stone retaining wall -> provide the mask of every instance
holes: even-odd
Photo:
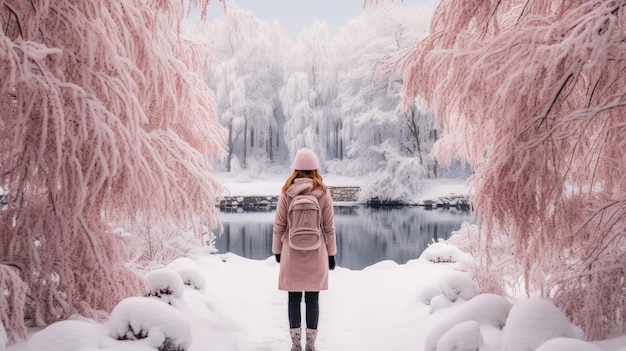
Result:
[[[428,200],[415,204],[406,203],[399,201],[390,201],[373,198],[364,203],[370,206],[422,206],[426,208],[454,208],[468,210],[472,207],[467,195],[451,195],[444,197],[439,197],[438,199]],[[219,207],[223,210],[236,210],[240,209],[245,210],[269,211],[275,209],[278,201],[278,196],[233,196],[226,197],[220,201]],[[358,203],[358,195],[359,187],[348,186],[344,187],[338,186],[328,186],[333,202],[351,202]]]

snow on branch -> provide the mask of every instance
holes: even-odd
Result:
[[[145,290],[145,282],[127,266],[136,248],[123,236],[112,233],[113,224],[131,228],[142,221],[176,223],[183,228],[196,228],[196,245],[201,245],[201,225],[215,226],[217,221],[216,200],[223,188],[210,174],[209,158],[223,155],[223,130],[218,124],[212,94],[202,79],[211,59],[204,48],[180,36],[175,28],[185,14],[183,1],[159,1],[150,3],[128,0],[103,4],[87,1],[61,1],[44,2],[0,1],[0,16],[3,26],[0,36],[0,171],[0,185],[9,192],[6,208],[0,214],[0,248],[3,259],[17,262],[25,269],[22,278],[30,290],[31,299],[26,302],[25,315],[37,325],[45,325],[76,312],[102,320],[121,298]],[[206,7],[208,1],[193,0],[188,5]],[[19,330],[10,327],[9,333],[20,338]]]
[[[510,238],[517,263],[522,267],[528,291],[539,291],[543,296],[553,298],[562,306],[569,300],[553,295],[555,291],[572,293],[584,285],[591,295],[581,303],[590,308],[566,308],[570,317],[592,338],[603,337],[614,325],[624,325],[624,300],[603,298],[624,289],[624,269],[612,270],[626,248],[624,212],[626,135],[626,39],[626,3],[622,1],[537,1],[533,2],[501,1],[492,3],[445,0],[440,3],[432,19],[430,36],[405,52],[400,62],[406,83],[405,105],[410,106],[418,94],[425,98],[444,127],[444,133],[434,149],[439,160],[451,160],[459,156],[465,157],[476,170],[470,182],[474,190],[473,202],[488,239],[504,233]],[[587,276],[579,283],[573,283],[571,276]],[[584,273],[591,266],[598,267],[592,276]],[[613,278],[600,278],[611,270]],[[590,311],[596,305],[603,306],[598,312]],[[548,269],[551,277],[544,277]]]

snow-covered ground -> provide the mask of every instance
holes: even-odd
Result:
[[[427,350],[470,350],[502,350],[505,342],[510,342],[508,350],[531,350],[549,338],[579,335],[579,331],[567,323],[564,316],[550,304],[542,300],[523,300],[514,304],[510,314],[511,302],[498,296],[485,294],[475,296],[475,287],[466,274],[457,270],[459,263],[434,263],[429,260],[441,255],[461,260],[468,258],[448,245],[441,244],[430,247],[420,258],[401,265],[386,260],[357,272],[340,267],[331,272],[329,290],[320,294],[320,320],[317,346],[319,350],[392,351]],[[184,345],[191,351],[269,351],[290,349],[287,315],[287,294],[277,290],[278,265],[272,257],[265,260],[251,260],[231,254],[192,257],[186,264],[189,271],[202,272],[194,279],[205,281],[204,291],[188,286],[166,298],[173,308],[155,298],[130,298],[115,309],[108,323],[98,324],[81,318],[57,323],[33,335],[28,341],[10,345],[7,351],[77,351],[114,350],[153,351],[167,337]],[[626,350],[626,334],[616,338],[589,343],[570,338],[554,340],[555,345],[542,347],[542,351],[585,350]],[[124,334],[130,325],[148,332],[145,339],[134,341],[118,341],[113,338]],[[516,329],[501,331],[501,325],[512,325]],[[173,285],[166,277],[160,279]],[[166,269],[174,269],[176,262]]]
[[[350,270],[339,266],[330,273],[330,290],[320,293],[320,317],[317,347],[319,351],[396,351],[433,350],[582,351],[626,351],[626,332],[618,332],[615,337],[595,342],[583,342],[580,329],[568,323],[564,315],[546,300],[520,298],[514,301],[490,294],[477,295],[477,288],[462,268],[471,257],[448,244],[435,242],[419,258],[400,265],[390,261],[383,261],[362,270]],[[149,274],[152,297],[133,297],[125,300],[116,307],[106,323],[98,323],[79,317],[56,323],[42,330],[33,330],[29,340],[6,346],[8,351],[94,351],[98,350],[135,351],[155,351],[164,343],[171,346],[162,350],[219,351],[274,351],[290,349],[287,314],[287,293],[277,290],[278,266],[273,257],[262,260],[251,260],[229,253],[215,255],[199,255],[179,259]],[[223,181],[233,195],[274,195],[284,179],[253,182]],[[442,181],[431,184],[427,196],[463,193],[463,183]],[[329,176],[325,181],[330,185],[355,185],[342,183],[350,180]]]

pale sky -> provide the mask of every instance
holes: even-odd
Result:
[[[359,15],[363,7],[363,0],[236,0],[235,2],[240,9],[252,11],[258,18],[271,24],[276,20],[288,37],[294,40],[302,29],[311,26],[316,19],[327,23],[331,40],[338,33],[340,28],[346,25],[349,20]],[[439,0],[395,0],[396,4],[413,8],[434,8]],[[209,9],[209,20],[223,15],[223,4],[217,0],[212,0]]]

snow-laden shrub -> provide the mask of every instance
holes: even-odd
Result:
[[[179,274],[173,270],[166,268],[160,268],[152,271],[148,273],[147,278],[146,276],[149,286],[149,291],[147,296],[161,298],[165,303],[170,303],[173,299],[182,297],[184,286],[183,280]]]
[[[481,294],[466,302],[454,307],[454,311],[438,321],[431,329],[425,339],[424,351],[435,351],[440,338],[453,327],[460,323],[468,321],[475,321],[481,324],[485,324],[500,328],[504,325],[512,305],[510,301],[501,296],[492,294]]]
[[[459,298],[466,300],[470,300],[478,294],[479,290],[477,283],[472,280],[467,274],[459,271],[451,271],[446,273],[439,279],[439,283],[442,293],[449,301],[454,302]]]
[[[420,257],[434,263],[451,263],[462,261],[467,259],[467,255],[460,250],[455,246],[448,244],[443,241],[438,241],[430,244],[422,253]]]
[[[182,267],[175,270],[183,280],[184,285],[188,286],[196,290],[204,291],[206,284],[206,278],[199,269],[191,267]]]
[[[477,351],[484,342],[480,329],[480,324],[475,321],[465,321],[454,326],[443,335],[441,337],[438,341],[436,351]]]
[[[553,338],[562,337],[584,339],[584,334],[581,329],[571,324],[563,313],[549,301],[538,297],[534,297],[518,301],[512,308],[506,321],[506,325],[503,332],[503,349],[507,351],[514,351],[535,350],[544,342]]]
[[[372,145],[370,149],[383,156],[379,163],[379,167],[367,177],[368,180],[362,185],[358,197],[359,201],[367,201],[374,198],[382,200],[391,200],[411,202],[416,193],[419,193],[423,185],[420,179],[425,171],[418,158],[413,155],[404,155],[397,148],[393,141],[388,140],[378,145]]]
[[[482,232],[476,224],[463,223],[460,229],[452,232],[449,238],[445,242],[456,247],[473,259],[471,259],[461,262],[464,268],[473,272],[473,277],[480,287],[481,292],[502,295],[506,293],[505,286],[514,287],[518,284],[519,278],[519,272],[516,272],[515,265],[509,262],[514,255],[515,247],[510,244],[509,240],[506,236],[493,233],[489,234]],[[490,246],[489,256],[484,254],[485,247]]]
[[[214,234],[204,222],[199,218],[194,215],[193,222],[188,226],[182,226],[169,223],[154,223],[144,218],[139,219],[139,224],[133,227],[132,232],[127,230],[122,227],[116,228],[116,232],[132,241],[134,245],[140,247],[141,251],[135,259],[141,266],[162,266],[177,258],[198,254],[208,254],[216,252],[214,245]],[[204,245],[197,245],[202,241]]]
[[[535,351],[561,351],[565,350],[586,351],[603,351],[604,349],[582,340],[573,338],[558,337],[549,340],[540,345]]]
[[[184,351],[188,349],[192,342],[191,326],[185,315],[173,307],[153,299],[141,297],[130,297],[121,301],[112,311],[108,323],[109,335],[118,340],[145,340],[153,347],[161,351]]]
[[[182,279],[184,284],[185,285],[197,290],[204,291],[206,284],[206,279],[203,273],[193,261],[189,258],[183,257],[184,258],[179,258],[168,264],[166,268],[168,268],[178,273]]]

